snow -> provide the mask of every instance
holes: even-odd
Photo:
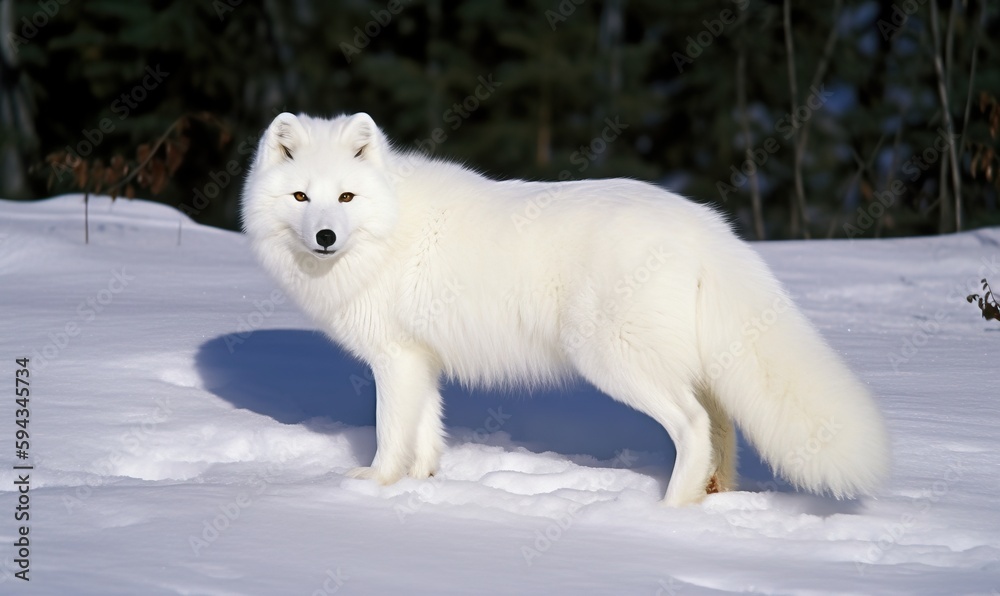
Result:
[[[756,245],[810,318],[876,394],[893,436],[893,475],[879,498],[845,501],[793,492],[743,445],[740,492],[712,495],[699,505],[672,510],[660,505],[675,452],[666,434],[657,424],[582,385],[559,391],[485,393],[447,387],[446,408],[450,439],[439,475],[425,482],[406,479],[387,487],[345,477],[346,469],[369,463],[374,451],[374,388],[367,370],[319,335],[254,263],[242,235],[198,225],[167,206],[141,201],[90,200],[90,245],[83,245],[82,197],[67,196],[31,203],[0,201],[0,382],[8,390],[2,400],[0,501],[0,594],[81,594],[477,594],[586,593],[671,595],[741,593],[997,594],[1000,589],[1000,514],[998,351],[1000,328],[963,300],[985,275],[1000,286],[1000,228],[942,237],[869,241],[776,242]],[[32,463],[30,492],[30,583],[15,578],[17,477],[13,464]],[[14,359],[30,357],[30,460],[14,459]]]

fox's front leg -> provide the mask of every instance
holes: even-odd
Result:
[[[420,350],[399,348],[391,357],[382,360],[373,370],[376,386],[376,432],[377,448],[374,460],[370,467],[355,468],[348,473],[352,477],[374,479],[384,485],[394,483],[407,473],[418,478],[426,478],[436,471],[444,443],[444,435],[441,417],[441,399],[437,384],[439,373],[430,356]]]

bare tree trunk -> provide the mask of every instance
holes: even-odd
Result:
[[[795,196],[805,238],[810,238],[809,221],[802,174],[802,167],[805,157],[812,118],[808,118],[793,131]],[[794,47],[791,26],[791,0],[785,0],[783,6],[783,17],[791,99],[793,116],[799,108]],[[832,26],[825,43],[823,52],[811,82],[811,87],[816,87],[821,84],[829,65],[835,45],[839,35],[838,23],[842,8],[842,0],[836,0],[833,13]]]
[[[954,130],[951,116],[948,91],[946,87],[947,75],[941,58],[942,48],[940,34],[939,18],[937,12],[937,5],[936,0],[930,4],[930,17],[934,48],[934,66],[937,77],[937,89],[942,109],[946,133],[948,137],[948,153],[952,187],[955,199],[954,203],[955,231],[961,231],[962,227],[961,205],[962,207],[960,175],[955,144],[950,142],[954,134]],[[947,184],[947,180],[943,177],[939,183],[942,187]],[[942,177],[945,173],[946,167],[942,165]]]
[[[833,25],[824,45],[823,53],[819,62],[817,68],[811,81],[811,88],[820,87],[830,63],[836,43],[839,37],[838,24],[842,8],[842,0],[835,0],[832,21]],[[804,154],[808,141],[810,129],[814,119],[810,118],[801,125],[801,149]]]
[[[942,156],[939,174],[939,190],[938,203],[942,208],[940,214],[941,226],[946,228],[952,225],[952,206],[948,199],[947,183],[949,168],[949,161]],[[953,8],[949,13],[945,46],[945,88],[950,91],[951,85],[951,77],[953,61],[953,57],[955,12],[954,8],[958,6],[958,2],[953,2]],[[955,230],[957,231],[959,227],[956,221]]]
[[[839,214],[835,212],[828,227],[827,232],[825,236],[826,239],[832,239],[835,233],[837,224],[839,223],[840,218]]]
[[[549,74],[552,68],[554,49],[554,41],[551,35],[547,35],[540,45],[542,53],[541,60],[543,67],[540,72],[540,94],[538,110],[538,124],[536,136],[536,166],[544,167],[550,164],[552,153],[552,117],[553,119],[551,93],[552,79]]]
[[[948,169],[949,161],[942,156],[939,166],[939,178],[937,203],[939,207],[939,234],[943,234],[958,230],[952,226],[954,223],[952,209],[953,206],[949,199],[947,179],[948,179]]]
[[[888,190],[891,186],[895,174],[899,165],[899,161],[900,148],[905,127],[906,117],[908,106],[901,106],[899,113],[899,126],[895,134],[892,147],[892,158],[886,172],[882,187]],[[879,218],[879,232],[883,224],[883,220],[889,213],[890,208],[899,205],[894,201],[892,205],[888,205],[883,213]],[[883,133],[872,156],[872,163],[877,156],[880,148],[886,137],[886,133]],[[873,181],[877,177],[873,171]]]
[[[792,207],[793,214],[798,209],[798,217],[794,218],[796,224],[801,220],[804,237],[808,239],[810,237],[808,216],[802,177],[802,154],[799,150],[801,139],[797,128],[793,132],[794,157],[793,172],[795,194],[793,195],[795,202]],[[784,29],[791,104],[791,114],[795,114],[798,107],[798,95],[793,38],[791,27],[791,11],[790,0],[784,0],[783,6],[784,16]]]
[[[736,81],[738,106],[742,131],[744,138],[746,159],[752,162],[752,139],[750,133],[746,102],[746,52],[745,43],[741,42],[738,56]],[[757,171],[756,166],[749,176],[751,191],[751,198],[753,218],[755,233],[758,240],[766,239]]]
[[[17,46],[10,42],[17,24],[14,20],[14,2],[10,0],[0,0],[0,76],[0,197],[8,199],[27,197],[30,193],[24,160],[39,146],[32,111],[31,90],[25,78],[20,76],[22,70],[18,58]]]
[[[437,0],[432,0],[426,4],[426,12],[428,21],[425,48],[427,57],[424,67],[424,72],[431,89],[426,105],[427,130],[432,132],[439,124],[443,110],[443,102],[445,82],[442,73],[441,60],[433,40],[438,39],[441,31],[442,15],[441,1]],[[432,147],[431,152],[436,149]]]
[[[970,72],[966,103],[964,111],[962,130],[958,151],[960,155],[964,154],[964,150],[973,96],[977,65],[977,57],[980,39],[983,28],[983,23],[986,14],[985,5],[980,10],[980,14],[973,28],[972,34],[974,38],[971,61]]]
[[[536,165],[540,167],[545,167],[551,162],[551,140],[552,136],[551,127],[551,116],[550,95],[548,90],[549,86],[547,81],[543,83],[541,101],[539,107],[539,121],[538,130],[536,138]]]

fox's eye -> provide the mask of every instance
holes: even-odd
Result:
[[[293,197],[298,201],[300,202],[304,202],[309,200],[308,196],[304,193],[300,191],[293,193]]]
[[[355,197],[354,193],[349,192],[345,192],[340,195],[339,200],[339,201],[343,203],[349,202]]]

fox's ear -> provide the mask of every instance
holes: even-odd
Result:
[[[258,162],[267,165],[273,165],[286,161],[293,160],[296,152],[306,140],[307,134],[305,129],[297,116],[288,112],[284,112],[276,116],[265,133],[260,146],[258,156]]]
[[[358,159],[371,160],[381,160],[381,154],[387,143],[386,139],[373,120],[367,113],[360,112],[350,117],[344,128],[342,139]]]

